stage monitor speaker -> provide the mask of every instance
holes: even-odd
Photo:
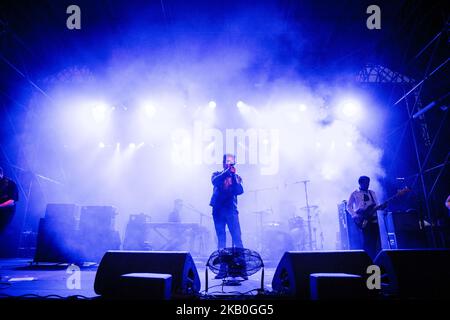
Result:
[[[272,286],[273,290],[282,295],[294,296],[301,299],[310,299],[310,275],[316,273],[342,273],[358,275],[363,277],[365,282],[368,276],[367,271],[367,267],[372,265],[372,261],[368,255],[362,250],[356,250],[352,251],[334,251],[312,252],[285,252],[276,269],[272,282]]]
[[[375,259],[375,264],[381,267],[382,271],[387,277],[382,277],[382,281],[384,285],[386,294],[404,298],[424,298],[428,299],[435,298],[450,298],[450,250],[446,249],[420,249],[418,250],[405,249],[401,250],[382,250]]]
[[[120,292],[121,276],[125,274],[134,273],[149,273],[170,274],[172,277],[172,297],[177,297],[190,296],[196,294],[200,289],[200,279],[194,262],[189,252],[137,251],[108,251],[103,257],[98,268],[94,285],[95,292],[100,295],[108,297],[120,297]]]

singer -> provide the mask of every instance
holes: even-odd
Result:
[[[223,171],[219,172],[214,172],[211,179],[213,186],[213,193],[211,198],[210,205],[212,208],[212,212],[218,244],[218,250],[226,247],[226,226],[228,226],[232,239],[232,243],[234,247],[243,248],[240,225],[238,216],[237,203],[237,196],[243,194],[242,178],[236,174],[235,161],[236,159],[234,155],[230,154],[225,154],[223,157]]]

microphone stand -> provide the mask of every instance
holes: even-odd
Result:
[[[309,204],[308,196],[307,183],[311,181],[309,180],[301,180],[303,181],[298,181],[291,183],[294,184],[298,184],[303,183],[304,185],[306,202],[307,216],[308,233],[309,249],[312,250],[313,250],[312,242],[313,242],[312,236],[311,225],[311,212]]]

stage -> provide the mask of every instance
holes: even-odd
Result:
[[[450,14],[448,1],[367,0],[266,0],[262,1],[176,0],[79,0],[75,3],[47,0],[3,0],[0,6],[0,242],[0,302],[21,301],[80,301],[143,300],[183,307],[177,315],[188,315],[183,301],[198,303],[209,301],[292,301],[298,315],[296,302],[359,300],[382,302],[450,299],[450,125],[449,56]]]
[[[95,264],[80,266],[80,288],[69,289],[67,283],[71,273],[66,272],[70,264],[58,264],[48,263],[32,264],[32,259],[0,259],[0,274],[1,278],[0,293],[0,299],[5,298],[36,299],[66,299],[70,298],[77,299],[95,299],[101,297],[94,292],[94,283],[98,265]],[[222,291],[222,280],[215,280],[212,272],[208,272],[209,284],[209,289],[207,293],[205,291],[205,268],[206,260],[194,260],[197,268],[201,283],[201,288],[200,293],[196,298],[205,300],[212,299],[254,299],[261,287],[261,272],[256,273],[247,280],[242,282],[240,286],[224,286]],[[269,267],[265,269],[264,289],[268,292],[272,291],[271,283],[275,269],[274,267]]]

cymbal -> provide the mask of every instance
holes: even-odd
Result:
[[[270,221],[272,222],[268,222],[264,224],[264,227],[279,227],[281,224],[281,222],[277,221]]]
[[[258,214],[269,214],[272,212],[269,210],[263,210],[261,211],[254,211],[251,213]]]

